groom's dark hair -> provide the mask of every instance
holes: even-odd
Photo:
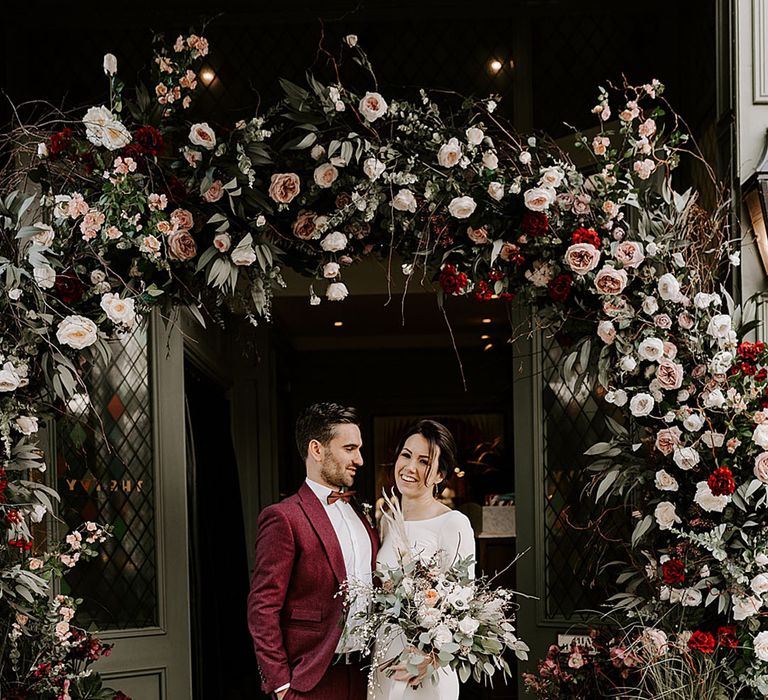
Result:
[[[306,459],[310,441],[315,440],[326,446],[335,435],[335,426],[341,424],[351,424],[360,425],[356,410],[351,407],[346,407],[336,403],[325,402],[313,404],[304,409],[297,418],[295,434],[297,448],[302,459]]]

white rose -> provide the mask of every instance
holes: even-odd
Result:
[[[602,341],[608,345],[612,344],[615,341],[616,331],[614,324],[610,321],[604,320],[599,322],[597,329],[597,335]]]
[[[332,163],[323,163],[314,170],[313,176],[315,184],[324,189],[331,187],[338,177],[338,170]]]
[[[479,627],[479,621],[473,618],[469,617],[464,617],[459,623],[458,627],[460,631],[464,634],[468,636],[473,636]]]
[[[37,417],[27,416],[20,416],[15,419],[15,421],[17,428],[23,435],[30,435],[37,432],[39,428]]]
[[[762,595],[768,592],[768,574],[762,573],[754,577],[750,583],[750,587],[754,593],[758,595]]]
[[[214,237],[213,242],[214,247],[220,252],[223,253],[227,252],[231,246],[231,236],[227,233],[219,233]]]
[[[658,526],[660,530],[666,530],[671,529],[674,525],[682,522],[675,512],[675,506],[673,503],[666,501],[662,501],[655,507],[654,515]]]
[[[425,607],[419,610],[419,618],[421,625],[427,629],[431,629],[437,625],[441,618],[441,612],[436,608]]]
[[[36,222],[33,226],[39,230],[31,236],[32,242],[39,247],[45,249],[50,247],[54,240],[55,234],[52,227],[42,222]]]
[[[692,588],[687,588],[683,593],[680,600],[682,606],[689,607],[695,607],[701,604],[702,600],[702,594],[699,590]]]
[[[310,157],[315,161],[319,160],[325,156],[326,152],[325,148],[319,144],[315,144],[310,152]]]
[[[55,283],[56,275],[54,268],[47,264],[43,265],[44,266],[34,268],[33,273],[34,278],[39,287],[44,289],[48,289],[53,287]]]
[[[545,211],[553,204],[556,198],[554,190],[546,187],[538,187],[527,190],[524,194],[524,202],[526,207],[533,211]]]
[[[526,165],[530,164],[532,157],[531,153],[528,151],[522,151],[519,156],[519,160],[521,164]]]
[[[121,324],[128,328],[132,327],[135,321],[135,302],[133,298],[121,299],[119,294],[107,293],[102,296],[100,305],[107,315],[110,320],[114,323]]]
[[[768,566],[768,557],[765,553],[761,553],[755,556],[755,561],[756,565],[763,567]]]
[[[408,189],[401,189],[394,197],[392,201],[392,206],[399,211],[407,211],[412,213],[416,212],[417,204],[414,194]]]
[[[640,344],[638,350],[638,354],[642,359],[653,362],[657,362],[662,359],[664,351],[664,343],[660,338],[650,337],[643,340]]]
[[[189,138],[190,142],[194,145],[203,147],[210,151],[216,146],[216,135],[210,126],[206,122],[194,124],[190,127]]]
[[[758,659],[764,662],[768,662],[768,631],[764,631],[757,634],[753,639],[753,649]]]
[[[764,424],[757,425],[753,433],[752,437],[752,441],[756,444],[761,447],[765,450],[768,450],[768,423],[762,423]]]
[[[321,248],[327,252],[338,252],[346,248],[347,244],[347,238],[345,234],[336,231],[327,235],[321,242]]]
[[[6,392],[15,391],[21,385],[21,379],[15,368],[11,362],[5,362],[0,370],[0,392]]]
[[[768,452],[762,452],[755,457],[753,473],[756,479],[757,479],[764,484],[768,484]]]
[[[564,174],[560,168],[554,167],[550,167],[542,171],[542,173],[539,182],[540,185],[547,187],[555,188],[559,187],[563,180]]]
[[[660,295],[663,300],[675,302],[679,301],[681,297],[680,285],[678,280],[670,273],[666,273],[659,278],[657,286]],[[650,253],[650,247],[648,249]]]
[[[474,127],[469,127],[465,132],[468,143],[472,145],[479,145],[482,141],[484,137],[484,132],[480,128]]]
[[[372,122],[384,115],[387,111],[387,104],[383,97],[378,92],[366,92],[365,96],[359,101],[359,110],[368,121]]]
[[[699,292],[695,294],[693,302],[695,307],[702,310],[707,308],[714,300],[714,296],[707,293]]]
[[[691,447],[680,447],[675,449],[673,459],[678,468],[685,471],[693,468],[700,462],[700,456],[696,449]]]
[[[707,481],[701,481],[696,484],[697,490],[693,501],[698,504],[702,509],[708,512],[722,512],[728,504],[730,500],[730,496],[725,495],[719,496],[715,496],[712,492]]]
[[[720,389],[716,389],[708,393],[704,401],[705,407],[710,408],[714,408],[718,409],[723,407],[727,400]]]
[[[698,412],[694,412],[687,416],[683,422],[683,426],[690,432],[697,432],[703,427],[705,422],[705,418]]]
[[[42,159],[43,158],[47,158],[49,155],[47,144],[43,142],[37,143],[37,156]]]
[[[457,138],[454,137],[449,140],[447,144],[443,144],[438,151],[437,158],[439,164],[443,167],[453,167],[459,163],[462,154],[461,147]]]
[[[642,392],[634,395],[630,402],[630,410],[633,416],[638,417],[649,415],[654,408],[655,402],[652,396]]]
[[[627,402],[628,396],[625,390],[619,389],[620,390],[610,391],[605,395],[605,399],[607,402],[620,407],[624,406]]]
[[[58,325],[56,336],[60,343],[76,349],[82,349],[94,344],[97,339],[97,326],[92,320],[78,315],[72,315],[64,318]]]
[[[110,53],[104,54],[103,63],[103,68],[106,75],[112,76],[116,74],[117,70],[117,60],[115,56]]]
[[[437,650],[440,650],[444,644],[449,643],[453,641],[453,634],[450,628],[443,624],[441,624],[433,630],[433,644]]]
[[[363,169],[364,173],[371,181],[375,181],[383,174],[386,169],[386,165],[374,157],[372,157],[365,160],[363,164]]]
[[[728,351],[720,351],[711,359],[709,367],[713,374],[726,374],[735,360],[733,353]]]
[[[732,598],[733,607],[732,609],[734,621],[741,621],[758,614],[762,604],[762,599],[752,596],[742,596],[734,595]]]
[[[634,357],[630,355],[625,355],[620,362],[620,367],[623,371],[630,372],[634,371],[637,365],[637,363]]]
[[[99,146],[103,146],[103,130],[106,125],[111,122],[114,118],[110,110],[104,106],[92,107],[88,109],[82,121],[86,128],[86,136],[89,141],[95,145]],[[64,195],[56,195],[59,197]]]
[[[472,197],[468,196],[454,197],[448,205],[449,214],[458,219],[465,219],[472,215],[476,208],[476,204]]]
[[[490,151],[488,151],[483,154],[482,161],[483,166],[487,169],[492,171],[498,169],[498,158],[496,154]]]
[[[245,245],[241,243],[231,252],[230,256],[233,263],[238,266],[250,266],[256,261],[257,257],[253,246],[249,243]]]
[[[112,120],[103,127],[101,134],[102,145],[109,150],[113,151],[121,149],[127,146],[131,142],[131,137],[130,133],[124,125],[117,120]]]
[[[658,310],[658,302],[656,298],[651,296],[646,296],[642,304],[642,308],[645,313],[649,315],[654,315]]]
[[[715,338],[728,338],[731,328],[731,318],[728,314],[715,315],[712,319],[711,319],[707,328],[707,333]]]
[[[662,491],[676,491],[679,489],[679,485],[676,479],[662,468],[655,473],[655,484],[656,488]]]
[[[488,184],[488,193],[490,197],[496,201],[500,201],[504,195],[504,185],[499,182],[494,181]]]
[[[330,262],[325,264],[323,268],[323,277],[329,279],[338,276],[340,268],[339,264],[335,262]]]
[[[329,284],[326,295],[329,301],[343,301],[348,295],[348,289],[344,283],[337,282]]]

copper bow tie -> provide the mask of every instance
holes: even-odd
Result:
[[[349,503],[351,498],[355,495],[355,491],[347,491],[343,492],[339,491],[332,491],[327,498],[327,503],[331,505],[339,500]]]

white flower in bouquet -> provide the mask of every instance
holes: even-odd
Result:
[[[459,631],[463,634],[470,637],[474,636],[480,625],[479,621],[469,616],[468,616],[461,619],[458,626]]]
[[[95,343],[97,339],[97,326],[93,321],[85,317],[78,315],[71,315],[64,318],[58,325],[56,336],[60,343],[76,349],[83,349]]]
[[[28,436],[38,431],[38,418],[30,416],[18,416],[15,420],[17,429],[24,435]]]
[[[326,292],[327,299],[331,301],[343,301],[348,295],[348,290],[345,284],[340,282],[330,283]]]
[[[227,233],[219,233],[214,237],[213,242],[214,247],[220,252],[223,253],[227,252],[231,246],[231,236]]]
[[[753,647],[756,657],[761,661],[768,662],[768,631],[764,631],[757,634],[753,639]]]
[[[358,42],[358,36],[354,34],[349,34],[344,37],[345,42],[350,48],[354,48]]]
[[[662,468],[655,473],[655,485],[657,489],[664,491],[678,491],[679,485],[676,479]]]
[[[406,211],[411,213],[415,213],[417,207],[417,203],[414,195],[412,191],[408,189],[400,189],[392,200],[392,204],[393,208],[399,211]]]
[[[673,503],[666,501],[662,501],[655,507],[654,516],[660,530],[669,530],[676,524],[680,524],[682,521],[676,513],[675,506]]]
[[[765,450],[768,450],[768,423],[764,423],[757,425],[753,432],[752,439],[753,442]]]
[[[115,56],[110,53],[106,53],[103,58],[103,68],[106,75],[112,76],[116,74],[117,70],[117,60]]]
[[[756,595],[761,596],[768,592],[768,574],[762,573],[754,577],[750,583],[750,587]]]
[[[383,97],[377,92],[366,92],[365,96],[359,101],[359,111],[369,122],[373,122],[382,116],[386,114],[388,106]]]
[[[666,633],[662,630],[654,628],[645,628],[640,636],[640,639],[643,645],[644,650],[652,656],[664,656],[668,650],[668,638]]]
[[[363,171],[370,181],[375,181],[386,171],[386,165],[375,157],[372,157],[365,160],[363,164]]]
[[[558,167],[549,167],[541,171],[541,176],[539,180],[539,184],[544,187],[555,189],[560,186],[564,178],[564,172]]]
[[[442,618],[442,614],[438,608],[423,606],[419,610],[419,621],[422,626],[427,629],[431,629],[438,625]]]
[[[482,163],[485,168],[492,171],[496,170],[498,167],[498,157],[494,152],[490,151],[486,151],[482,157]]]
[[[681,292],[680,283],[672,273],[666,273],[659,278],[657,285],[660,297],[666,301],[679,302],[681,297]],[[650,245],[648,248],[650,252]]]
[[[46,249],[52,245],[55,237],[55,233],[52,227],[42,222],[37,222],[33,226],[38,230],[31,236],[30,240],[39,248]]]
[[[702,433],[701,440],[703,444],[710,448],[717,448],[722,447],[724,440],[724,434],[708,430]]]
[[[680,447],[674,450],[673,460],[679,469],[686,471],[691,469],[699,463],[700,459],[699,453],[695,448],[689,447]]]
[[[694,502],[698,504],[702,509],[708,512],[722,512],[731,500],[731,496],[725,495],[715,496],[712,492],[707,481],[701,481],[696,484],[696,493],[694,497]]]
[[[693,301],[695,308],[703,310],[709,307],[716,299],[716,295],[702,292],[699,292],[694,295]]]
[[[327,279],[335,278],[339,273],[340,267],[338,263],[334,262],[330,262],[325,264],[323,268],[323,277]]]
[[[189,137],[190,142],[194,145],[202,147],[208,150],[212,150],[216,145],[217,141],[215,133],[211,127],[205,122],[193,124],[190,128]]]
[[[33,277],[38,286],[43,289],[50,289],[55,285],[56,273],[53,267],[47,264],[44,265],[39,267],[35,267],[33,270]]]
[[[520,153],[519,158],[521,165],[529,165],[532,159],[532,156],[530,152],[525,150]]]
[[[619,364],[622,371],[631,372],[635,370],[637,366],[637,363],[635,359],[632,355],[625,355],[621,360]]]
[[[709,367],[713,374],[726,374],[732,365],[735,359],[734,354],[726,349],[717,353],[710,361]]]
[[[614,342],[616,335],[616,330],[613,323],[610,321],[604,320],[599,322],[597,329],[597,335],[602,341],[608,345],[612,344]]]
[[[446,602],[457,610],[467,610],[474,593],[472,586],[457,586],[453,591],[446,596]]]
[[[768,485],[768,452],[762,452],[755,457],[753,473],[756,479],[757,479],[762,483]]]
[[[136,316],[135,311],[135,300],[132,298],[121,299],[119,294],[107,293],[102,296],[100,306],[105,312],[110,320],[114,323],[123,325],[127,328],[131,328],[134,324]]]
[[[246,267],[251,265],[256,261],[257,256],[253,247],[250,243],[242,244],[242,242],[231,252],[230,256],[233,263],[238,266],[244,266]]]
[[[434,628],[432,632],[432,642],[436,649],[439,650],[445,645],[453,641],[453,634],[450,628],[446,624],[441,624]]]
[[[488,184],[488,193],[490,197],[496,201],[501,201],[504,195],[504,186],[501,182],[493,181]]]
[[[348,241],[346,235],[338,231],[331,232],[321,242],[321,248],[327,252],[338,252],[346,248]]]
[[[131,135],[123,124],[115,118],[108,108],[102,107],[91,107],[83,118],[83,122],[86,127],[86,138],[96,146],[102,146],[110,150],[117,150],[125,147],[130,143]]]
[[[698,432],[705,425],[705,418],[700,412],[693,412],[685,418],[683,422],[683,427],[690,432]]]
[[[643,301],[642,306],[643,311],[649,315],[654,315],[658,310],[658,301],[656,297],[650,296],[646,296]]]
[[[707,408],[721,409],[726,403],[726,399],[721,390],[719,389],[715,389],[707,394],[704,400],[704,406]]]
[[[469,196],[461,196],[452,199],[448,206],[449,213],[454,217],[458,219],[465,219],[471,216],[474,212],[477,205],[473,198]]]
[[[606,392],[605,398],[606,402],[615,405],[619,407],[625,406],[628,400],[628,396],[626,391],[622,389]]]
[[[456,137],[452,137],[446,144],[444,144],[439,148],[437,156],[438,163],[443,167],[450,168],[456,166],[460,161],[462,154],[461,145]]]
[[[484,132],[480,128],[476,127],[470,127],[466,129],[465,133],[468,143],[475,146],[480,144],[483,140],[484,136]]]
[[[21,379],[14,365],[10,362],[5,362],[0,369],[0,392],[6,392],[15,391],[21,384]]]
[[[524,194],[524,202],[526,207],[533,211],[545,211],[555,202],[556,198],[555,192],[552,188],[546,187],[537,187],[527,190]]]
[[[720,314],[712,317],[707,328],[707,333],[714,338],[719,339],[727,339],[729,336],[732,329],[731,318],[728,314]]]
[[[326,149],[320,144],[315,144],[312,148],[310,152],[310,156],[313,160],[317,161],[324,157],[326,153]]]
[[[685,607],[695,607],[701,604],[703,597],[701,591],[693,588],[686,588],[681,593],[679,600],[680,604]],[[675,602],[671,599],[670,597],[670,602]]]
[[[326,189],[331,187],[338,177],[338,170],[332,163],[323,163],[314,170],[313,177],[315,184],[322,189]]]
[[[655,403],[654,399],[649,393],[641,392],[632,397],[630,401],[630,410],[633,416],[638,417],[649,415],[653,410]]]
[[[762,606],[762,599],[754,596],[744,596],[734,595],[732,598],[732,607],[733,619],[736,621],[741,621],[758,614]]]

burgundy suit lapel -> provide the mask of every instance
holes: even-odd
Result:
[[[304,482],[298,492],[301,506],[307,516],[308,520],[321,542],[335,576],[340,584],[348,578],[342,552],[337,536],[323,505],[309,486]]]

